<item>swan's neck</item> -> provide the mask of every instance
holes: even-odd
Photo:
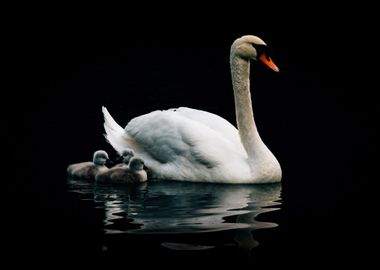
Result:
[[[247,153],[250,160],[256,160],[258,159],[264,145],[258,133],[254,119],[250,89],[250,83],[249,79],[250,73],[250,62],[241,58],[241,57],[232,54],[231,59],[231,67],[234,95],[236,114],[237,124],[241,141]]]

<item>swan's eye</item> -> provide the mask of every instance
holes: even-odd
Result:
[[[257,57],[261,57],[260,56],[265,53],[265,55],[268,61],[269,61],[271,54],[272,54],[269,48],[265,45],[263,45],[253,44],[252,46],[256,49],[257,55]]]
[[[263,45],[252,44],[252,45],[255,49],[257,53],[257,56],[259,56],[265,52],[265,46]]]

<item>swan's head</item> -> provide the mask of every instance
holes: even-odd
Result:
[[[130,162],[129,167],[131,170],[140,171],[138,170],[143,170],[144,166],[144,162],[141,158],[137,157],[133,157]]]
[[[93,160],[94,164],[99,165],[105,165],[107,160],[109,159],[107,152],[106,152],[102,150],[99,150],[95,152],[93,156]]]
[[[129,149],[125,149],[121,152],[121,156],[123,159],[123,163],[127,164],[131,161],[130,160],[134,155],[134,154],[133,150]]]
[[[271,58],[271,53],[265,42],[257,36],[247,35],[235,40],[231,47],[231,55],[239,56],[241,58],[247,60],[253,60],[261,62],[276,72],[280,69],[275,65]]]

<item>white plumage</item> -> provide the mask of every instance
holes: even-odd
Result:
[[[281,178],[281,169],[278,161],[262,141],[258,133],[253,117],[249,87],[249,60],[259,58],[265,51],[260,53],[254,47],[266,46],[262,40],[254,36],[244,36],[235,41],[231,48],[231,67],[234,90],[237,119],[239,130],[223,118],[208,112],[183,107],[162,111],[155,111],[132,119],[124,129],[117,124],[105,107],[103,107],[105,135],[110,144],[120,153],[125,148],[132,148],[137,155],[143,158],[153,177],[163,179],[203,182],[242,183],[260,183],[279,182]]]

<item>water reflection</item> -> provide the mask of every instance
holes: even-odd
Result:
[[[70,181],[69,186],[71,191],[81,193],[85,199],[93,199],[100,208],[104,208],[105,213],[104,226],[105,234],[182,234],[209,233],[230,230],[234,232],[234,240],[242,249],[250,249],[258,244],[252,237],[252,230],[276,227],[276,223],[255,220],[259,214],[279,209],[281,188],[281,184],[265,185],[240,185],[206,184],[166,181],[151,181],[142,185],[132,186],[100,186],[78,181]],[[177,243],[170,243],[162,242],[163,247],[174,249],[201,249],[212,248],[212,246],[197,245],[199,246]]]

